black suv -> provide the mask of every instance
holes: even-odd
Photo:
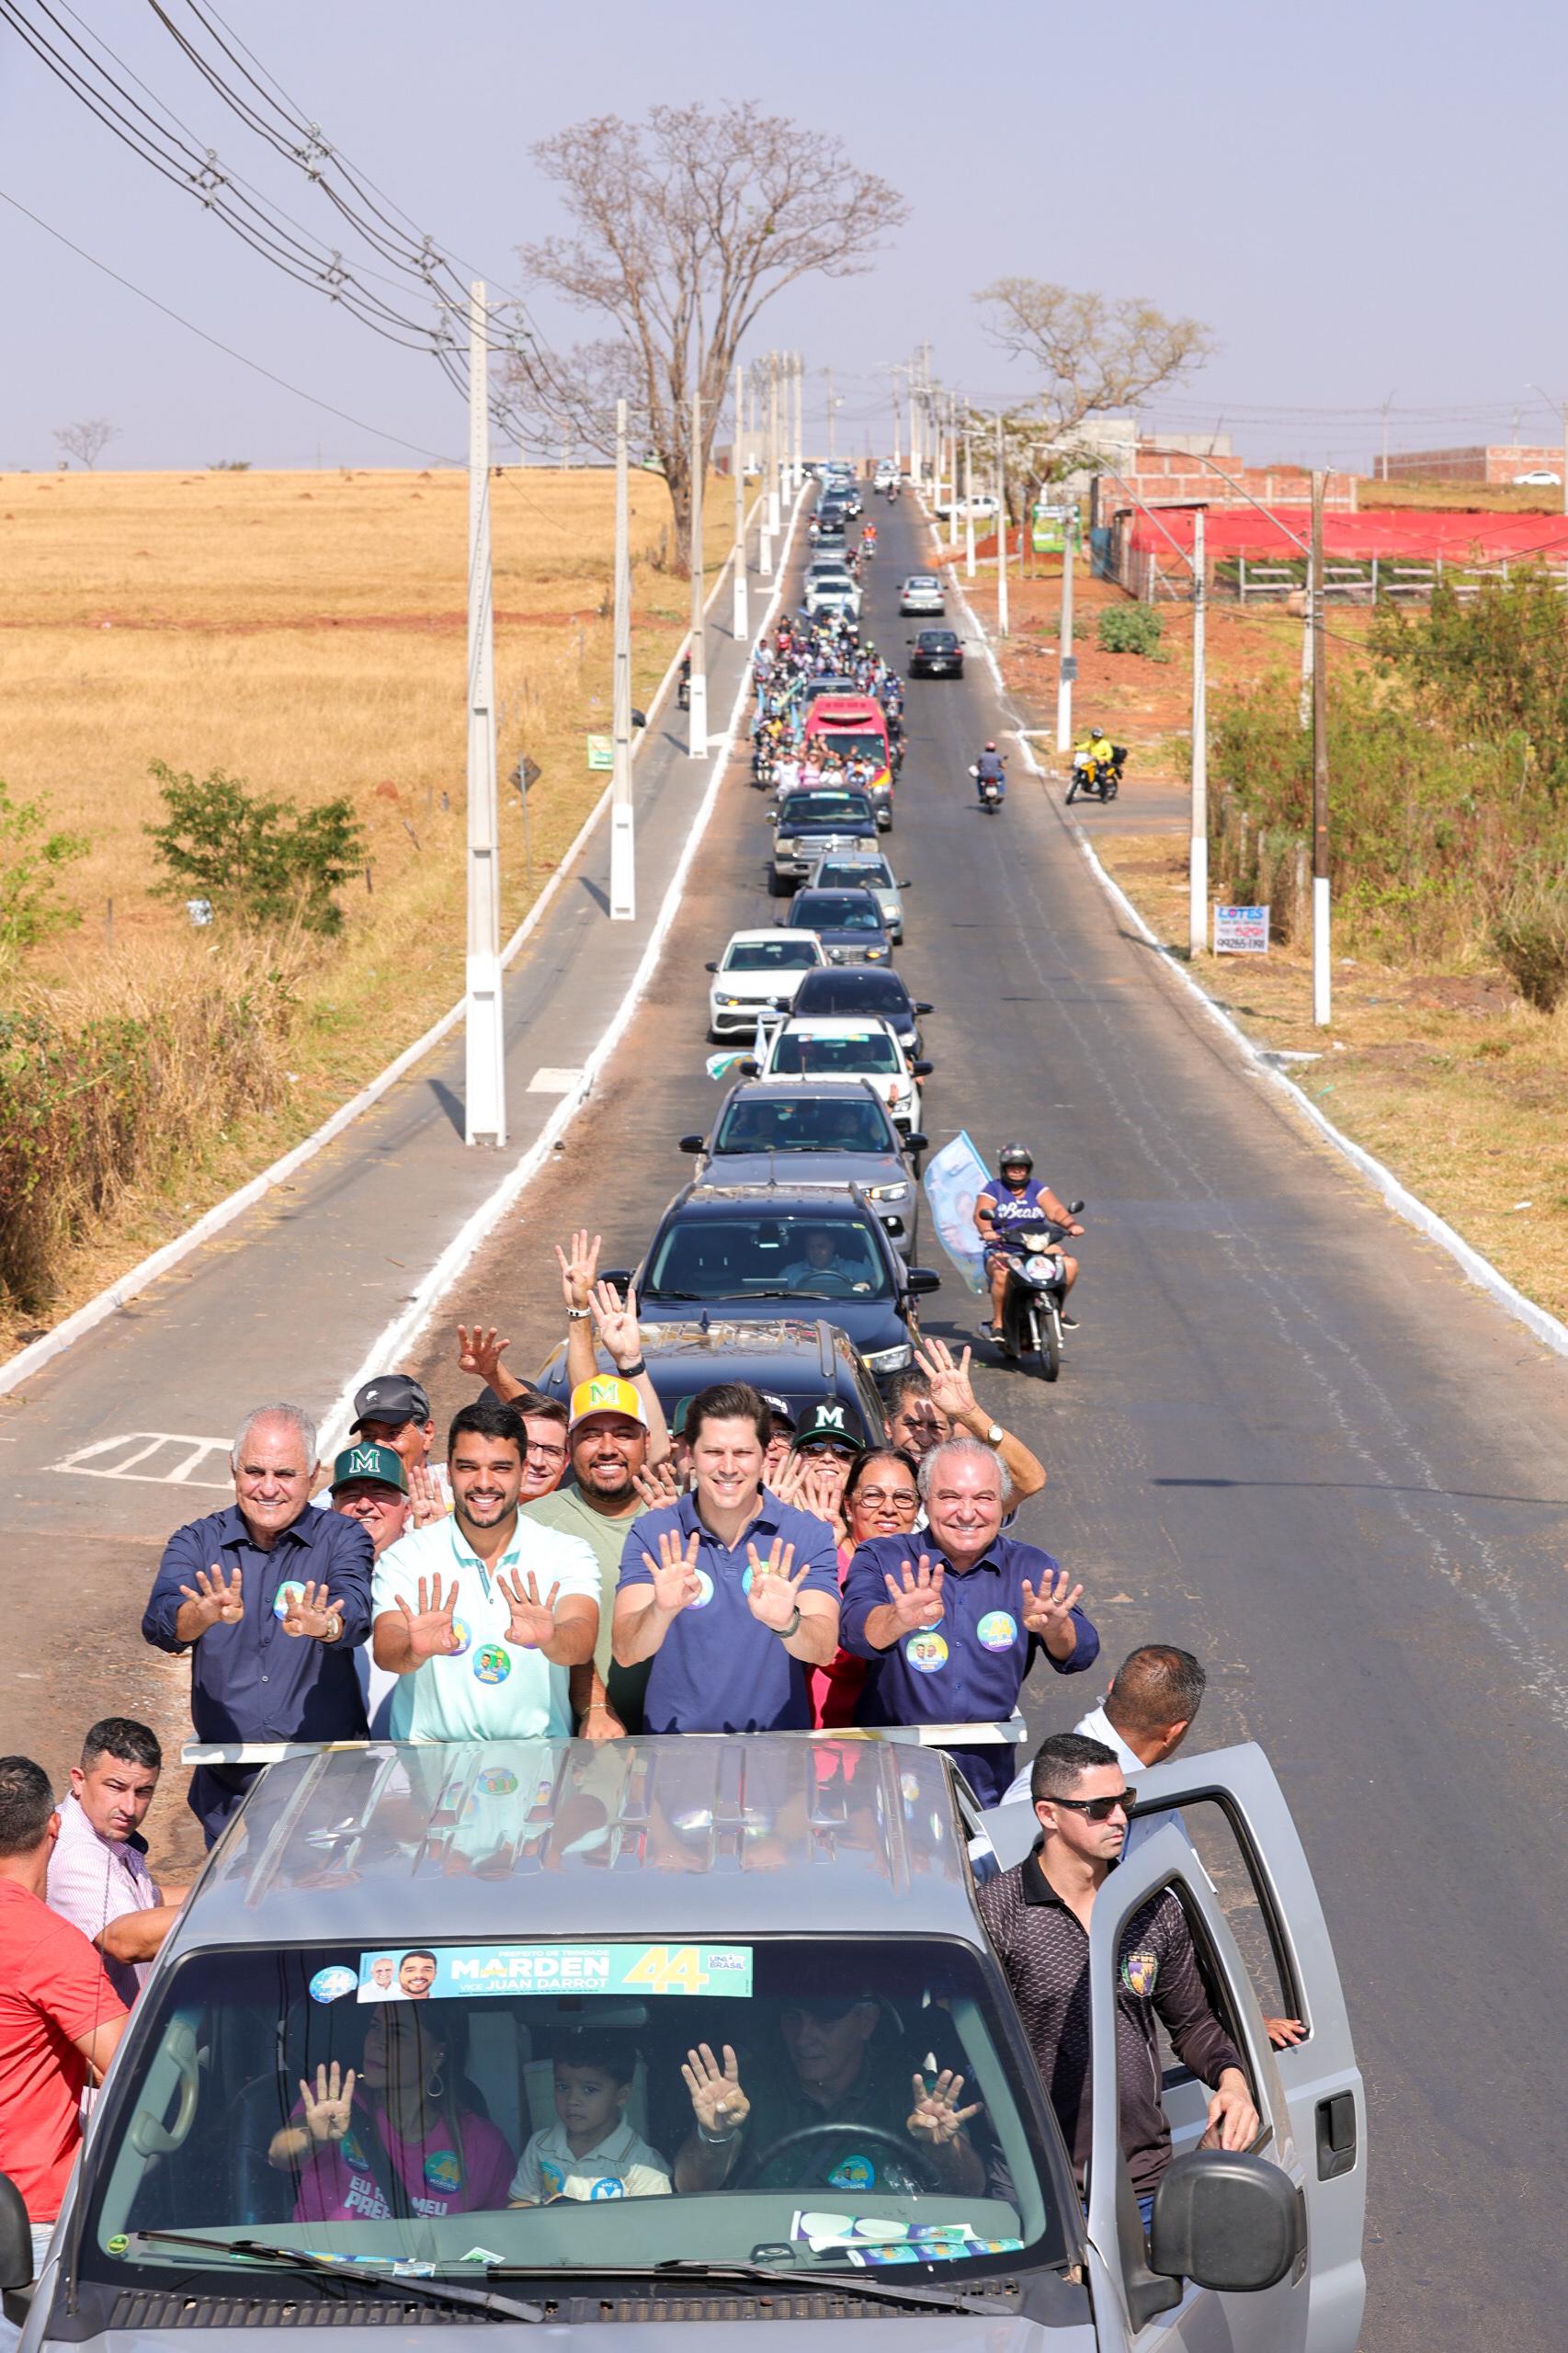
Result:
[[[746,1381],[767,1394],[783,1397],[797,1421],[824,1400],[847,1400],[857,1407],[870,1442],[883,1444],[888,1434],[884,1409],[872,1379],[842,1330],[826,1321],[801,1316],[735,1323],[718,1317],[697,1324],[659,1323],[642,1315],[639,1323],[649,1375],[669,1419],[681,1401],[717,1382]],[[547,1395],[568,1400],[563,1343],[552,1356],[539,1383]],[[604,1371],[615,1370],[603,1350],[598,1358]]]

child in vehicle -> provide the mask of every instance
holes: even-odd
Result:
[[[545,2204],[560,2199],[583,2201],[670,2194],[671,2181],[666,2162],[636,2133],[624,2117],[637,2066],[637,2048],[628,2037],[613,2029],[589,2029],[569,2030],[557,2043],[553,2053],[555,2124],[534,2133],[527,2143],[509,2189],[511,2206]]]

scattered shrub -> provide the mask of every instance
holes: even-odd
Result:
[[[245,782],[216,770],[200,781],[155,761],[150,771],[161,783],[167,818],[162,825],[144,827],[167,874],[153,889],[165,897],[201,896],[244,928],[257,929],[294,923],[317,935],[334,934],[341,928],[344,916],[332,893],[353,874],[363,857],[363,836],[347,799],[337,799],[306,810],[251,792]]]
[[[1126,653],[1159,660],[1164,622],[1156,607],[1138,604],[1111,607],[1100,612],[1097,629],[1098,642],[1102,650],[1114,654]]]
[[[1543,1013],[1551,1013],[1568,994],[1568,890],[1560,880],[1537,871],[1520,876],[1500,906],[1493,925],[1492,940],[1498,957],[1526,1001]]]
[[[0,964],[52,933],[80,923],[80,911],[60,903],[54,894],[62,869],[85,855],[90,845],[83,835],[65,831],[46,832],[46,803],[13,801],[4,782],[0,782]]]

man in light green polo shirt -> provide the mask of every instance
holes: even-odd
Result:
[[[447,1448],[454,1513],[400,1540],[376,1562],[372,1587],[372,1641],[375,1664],[400,1678],[392,1696],[390,1730],[392,1739],[420,1742],[570,1736],[569,1673],[592,1658],[599,1625],[601,1580],[597,1560],[581,1537],[527,1519],[518,1510],[528,1438],[515,1406],[480,1404],[461,1409],[451,1424]]]
[[[524,1506],[522,1518],[581,1538],[594,1552],[601,1574],[599,1631],[591,1665],[573,1672],[571,1698],[582,1737],[595,1740],[612,1739],[640,1729],[648,1666],[616,1667],[610,1655],[610,1624],[627,1527],[646,1509],[634,1483],[646,1466],[650,1450],[648,1419],[641,1393],[630,1381],[609,1373],[579,1381],[571,1394],[568,1444],[574,1483]]]

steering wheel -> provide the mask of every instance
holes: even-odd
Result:
[[[875,2125],[828,2121],[793,2129],[748,2159],[738,2177],[737,2186],[754,2186],[766,2167],[777,2157],[799,2146],[826,2140],[843,2141],[853,2144],[848,2154],[860,2154],[866,2143],[877,2143],[898,2158],[900,2164],[911,2176],[918,2191],[937,2191],[942,2187],[928,2155],[910,2138]]]
[[[813,1267],[798,1286],[802,1296],[846,1296],[852,1294],[855,1279],[835,1267],[819,1268]]]

